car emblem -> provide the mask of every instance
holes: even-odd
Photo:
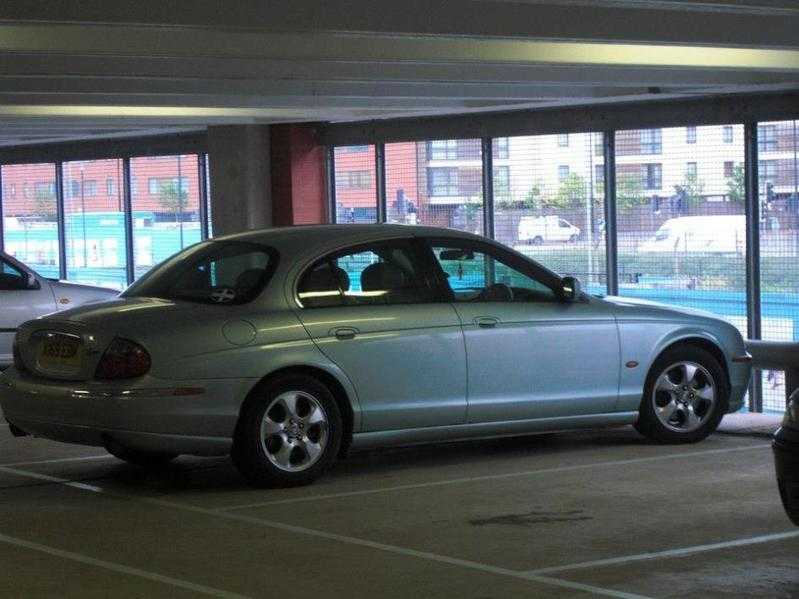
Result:
[[[226,288],[218,291],[213,292],[210,297],[214,302],[219,303],[227,303],[235,299],[236,295],[232,289]]]

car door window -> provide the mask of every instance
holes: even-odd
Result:
[[[364,245],[334,253],[319,260],[301,277],[298,287],[298,297],[300,305],[306,308],[367,305],[412,304],[434,301],[435,296],[434,290],[428,283],[416,258],[416,253],[409,242],[384,242]]]
[[[5,260],[0,257],[0,290],[24,290],[29,288],[27,274],[22,271]]]
[[[525,272],[513,266],[489,248],[467,244],[454,244],[433,244],[432,250],[452,298],[457,302],[493,301],[498,302],[558,302],[559,298],[552,288],[540,280],[531,272]]]

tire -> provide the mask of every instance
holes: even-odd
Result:
[[[537,236],[532,239],[532,245],[542,245],[544,241],[542,237],[541,236]]]
[[[232,457],[235,465],[249,483],[257,487],[287,487],[309,484],[323,474],[337,457],[342,441],[343,422],[337,403],[328,388],[313,377],[304,375],[287,375],[274,379],[256,391],[243,408],[235,435]]]
[[[635,429],[644,436],[659,443],[694,443],[702,440],[715,431],[728,408],[729,388],[725,372],[715,357],[704,349],[688,345],[683,345],[667,349],[653,364],[647,377]]]
[[[155,452],[147,452],[124,447],[115,442],[110,441],[105,444],[105,448],[110,454],[119,459],[141,468],[150,469],[155,469],[163,467],[176,458],[179,454]]]
[[[579,240],[578,239],[579,236],[575,234],[572,235],[571,235],[568,241],[571,243],[575,243]]]

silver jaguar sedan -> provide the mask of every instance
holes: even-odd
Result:
[[[13,432],[80,444],[104,446],[114,455],[140,465],[158,465],[180,454],[214,455],[229,453],[248,481],[261,486],[296,485],[316,479],[345,449],[614,425],[634,424],[642,434],[658,442],[698,442],[713,431],[725,413],[740,409],[752,368],[740,334],[730,323],[708,314],[617,297],[599,299],[582,292],[576,279],[560,276],[497,242],[450,230],[399,225],[331,225],[272,229],[221,237],[190,247],[153,269],[114,301],[66,311],[23,324],[16,335],[13,366],[0,377],[0,404]]]
[[[61,281],[43,277],[10,255],[0,251],[0,370],[12,364],[12,342],[18,326],[23,322],[39,316],[91,302],[107,300],[117,296],[119,292],[110,289]]]

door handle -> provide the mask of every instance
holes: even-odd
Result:
[[[499,322],[499,319],[495,317],[483,316],[485,317],[476,317],[473,322],[480,328],[493,328],[497,326]]]
[[[340,327],[332,330],[333,335],[340,340],[346,340],[353,339],[357,335],[358,331],[357,329],[350,327]]]

